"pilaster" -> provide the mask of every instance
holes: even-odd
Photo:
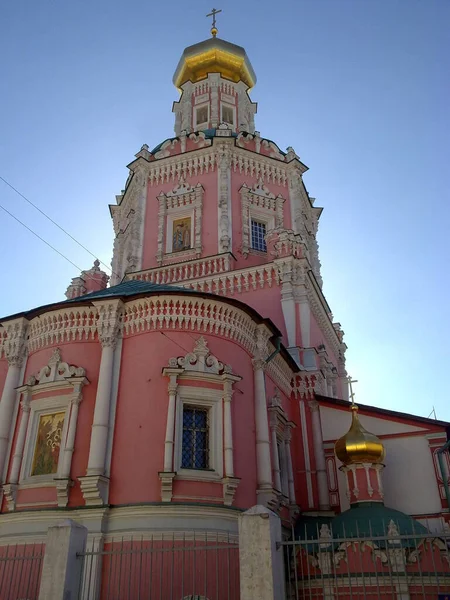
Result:
[[[3,480],[6,463],[6,459],[13,428],[12,422],[17,394],[16,388],[19,386],[22,366],[26,355],[27,345],[26,339],[28,326],[28,322],[23,318],[19,318],[2,324],[6,331],[7,335],[4,345],[4,350],[8,363],[8,369],[0,401],[0,484]]]
[[[98,308],[99,315],[98,326],[98,337],[102,347],[102,352],[91,437],[87,472],[85,476],[79,478],[85,502],[89,505],[106,504],[108,496],[109,480],[105,475],[106,459],[108,440],[111,396],[113,377],[114,354],[117,341],[120,331],[120,321],[123,310],[123,304],[121,300],[112,300],[105,302],[94,303]]]
[[[277,496],[273,488],[272,477],[272,464],[270,446],[270,439],[268,417],[265,383],[265,378],[266,358],[268,354],[267,346],[268,342],[266,329],[264,325],[258,325],[256,332],[256,346],[254,359],[252,361],[254,372],[255,418],[256,430],[257,485],[257,498],[259,504],[267,505],[272,502],[277,502]]]
[[[218,146],[217,162],[218,160],[218,224],[219,222],[218,233],[219,245],[218,252],[222,253],[231,251],[232,244],[231,237],[231,145],[223,139]]]
[[[328,482],[327,479],[325,454],[323,446],[323,439],[320,415],[320,406],[318,400],[311,400],[308,402],[312,418],[313,442],[314,452],[315,458],[320,510],[330,510]]]

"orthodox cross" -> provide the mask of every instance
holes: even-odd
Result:
[[[352,384],[359,382],[356,380],[352,380],[352,377],[348,375],[347,379],[349,386],[350,393],[349,395],[351,402],[353,406],[355,405],[354,400],[354,399],[355,393],[354,395]]]
[[[212,17],[213,21],[212,20],[212,25],[211,32],[214,38],[217,34],[216,21],[216,14],[220,13],[223,11],[221,9],[217,10],[214,8],[213,8],[211,13],[207,14],[206,17]]]

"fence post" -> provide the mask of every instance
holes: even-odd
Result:
[[[76,557],[77,552],[84,552],[87,536],[87,529],[71,520],[67,519],[55,526],[49,528],[47,534],[40,589],[39,600],[77,600],[81,579],[82,560]]]
[[[264,506],[258,505],[253,507],[239,516],[239,550],[240,572],[240,600],[284,600],[284,574],[282,548],[277,549],[277,543],[281,541],[281,522],[279,517],[273,512]]]

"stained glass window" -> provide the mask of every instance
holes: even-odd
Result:
[[[265,223],[251,219],[251,245],[253,249],[265,252],[267,251],[266,240],[265,242],[266,228],[266,223]]]
[[[183,405],[183,426],[182,449],[182,456],[181,467],[188,469],[209,469],[209,434],[208,409],[187,405]]]

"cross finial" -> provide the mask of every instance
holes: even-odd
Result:
[[[351,378],[350,374],[347,378],[348,383],[350,392],[349,397],[353,406],[355,406],[354,398],[355,394],[354,395],[352,384],[359,382],[356,380],[352,380],[352,376]]]
[[[207,14],[206,17],[212,17],[213,20],[212,23],[211,33],[213,37],[216,37],[218,30],[216,26],[216,14],[220,13],[223,11],[221,9],[217,10],[218,9],[213,8],[211,13]]]

